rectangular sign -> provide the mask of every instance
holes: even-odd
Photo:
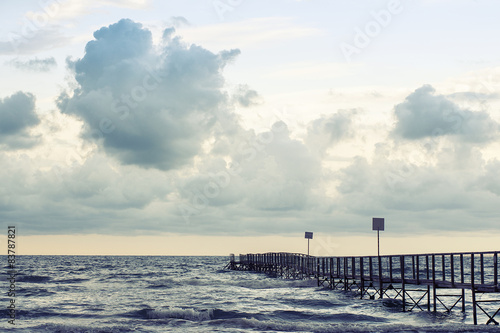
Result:
[[[372,221],[373,223],[372,230],[379,230],[383,231],[384,229],[384,218],[373,218]]]
[[[305,232],[305,238],[308,239],[313,239],[313,232]]]

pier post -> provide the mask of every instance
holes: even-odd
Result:
[[[320,285],[320,265],[318,260],[317,263],[317,274],[316,272],[317,278],[317,282],[319,288]]]
[[[498,279],[498,257],[497,253],[494,253],[493,259],[494,271],[494,279],[495,291],[498,291],[499,286]]]
[[[480,255],[480,267],[481,271],[480,276],[481,285],[484,285],[484,256],[482,252]]]
[[[474,325],[477,325],[477,312],[476,305],[477,307],[476,301],[475,282],[474,258],[474,254],[472,252],[471,255],[471,281],[472,300],[473,304],[473,321]]]
[[[380,294],[380,298],[383,298],[383,283],[382,264],[382,260],[380,256],[378,256],[379,280]]]
[[[344,265],[343,269],[344,285],[344,290],[346,291],[348,290],[347,279],[347,257],[344,257]]]
[[[329,283],[330,289],[332,289],[334,288],[333,267],[334,258],[332,256],[329,261],[329,271],[330,279]]]
[[[426,260],[426,279],[428,280],[430,279],[429,262],[429,255],[427,255],[425,256]],[[430,287],[431,286],[427,285],[427,307],[429,312],[431,309],[430,291]]]
[[[360,277],[361,295],[361,299],[363,298],[364,290],[364,272],[363,261],[363,257],[360,257]]]
[[[460,261],[461,283],[463,285],[465,281],[464,275],[465,277],[464,270],[464,265],[463,254],[460,254]],[[462,288],[462,312],[465,312],[465,290],[466,289]]]
[[[437,308],[437,295],[436,286],[436,282],[435,277],[436,279],[435,272],[435,256],[433,253],[432,258],[432,276],[433,294],[433,311],[436,312]]]
[[[400,257],[400,266],[402,285],[402,298],[403,308],[403,312],[405,312],[405,272],[405,259],[403,255],[401,256]]]

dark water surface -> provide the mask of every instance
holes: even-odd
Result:
[[[471,310],[464,314],[457,310],[449,314],[414,311],[410,313],[402,313],[398,303],[390,300],[359,300],[351,294],[317,287],[314,280],[281,280],[254,273],[222,270],[229,258],[223,257],[167,257],[17,256],[18,272],[16,279],[16,311],[15,330],[21,332],[499,332],[498,326],[471,326]],[[1,302],[3,310],[9,305],[7,273],[7,258],[2,256]],[[0,332],[14,329],[8,322],[7,311],[2,310]]]

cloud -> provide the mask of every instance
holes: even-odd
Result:
[[[39,72],[47,72],[58,65],[54,57],[48,57],[50,58],[41,59],[35,58],[24,61],[16,59],[10,61],[7,63],[18,69]]]
[[[411,140],[415,140],[432,137],[445,136],[455,136],[466,142],[482,143],[491,141],[498,137],[499,124],[492,119],[487,112],[481,111],[476,112],[461,108],[442,95],[435,95],[435,89],[429,85],[424,85],[405,98],[405,101],[395,106],[394,112],[397,121],[393,133],[395,137]]]
[[[233,94],[233,98],[240,106],[245,107],[249,107],[254,105],[258,105],[260,102],[260,97],[257,91],[250,89],[248,85],[238,85],[238,86]]]
[[[285,123],[277,122],[267,131],[256,133],[252,130],[238,132],[216,142],[214,148],[202,161],[195,172],[178,185],[179,193],[181,197],[178,205],[180,217],[191,223],[212,231],[221,229],[226,232],[243,232],[260,233],[264,230],[279,230],[285,221],[289,229],[297,227],[302,228],[303,220],[291,221],[296,218],[283,218],[291,214],[295,217],[310,212],[313,207],[319,212],[318,208],[323,200],[317,191],[322,176],[320,159],[309,151],[303,142],[292,138]],[[273,221],[264,222],[270,216],[274,216]],[[225,219],[226,223],[219,223]]]
[[[11,96],[0,100],[0,145],[5,149],[10,149],[29,148],[35,145],[39,142],[40,138],[30,134],[29,130],[40,123],[40,120],[35,111],[35,98],[31,93],[17,92]]]
[[[345,139],[352,138],[355,136],[355,132],[354,119],[360,111],[354,109],[352,110],[340,110],[333,114],[329,115],[322,115],[321,117],[310,122],[307,129],[306,143],[310,148],[323,153],[333,144],[337,143]]]
[[[24,155],[10,155],[0,151],[0,162],[2,166],[0,173],[0,180],[4,185],[0,190],[0,218],[4,221],[14,221],[25,228],[26,232],[33,234],[101,233],[116,234],[128,234],[135,231],[150,232],[157,230],[164,231],[165,225],[159,223],[167,213],[155,210],[156,202],[163,201],[172,190],[171,181],[167,175],[155,170],[145,170],[134,167],[117,168],[116,164],[100,154],[95,154],[79,164],[56,164],[49,168],[43,167],[44,162]]]
[[[71,63],[78,86],[70,95],[64,94],[60,96],[58,105],[62,112],[80,117],[85,123],[83,136],[87,141],[97,140],[107,154],[114,157],[124,164],[132,164],[147,168],[170,170],[189,164],[200,151],[204,141],[210,138],[214,126],[218,121],[229,122],[233,117],[226,94],[222,90],[224,83],[222,69],[238,54],[238,50],[225,51],[215,54],[196,45],[185,44],[178,38],[165,40],[165,46],[158,50],[152,43],[151,32],[132,20],[124,19],[116,23],[100,29],[94,33],[95,39],[87,44],[84,57]]]
[[[276,210],[285,211],[306,209],[309,205],[313,186],[321,174],[320,160],[314,156],[302,142],[291,138],[286,123],[278,122],[273,125],[271,130],[258,134],[245,143],[238,146],[238,154],[233,158],[241,167],[240,176],[246,185],[241,189],[247,205],[257,210]]]
[[[489,228],[499,221],[496,214],[500,184],[494,181],[499,162],[482,157],[482,144],[494,140],[496,122],[486,113],[458,107],[450,98],[468,98],[467,93],[456,96],[439,96],[429,85],[418,89],[394,108],[396,123],[392,133],[382,132],[386,127],[363,121],[366,114],[357,109],[340,110],[321,116],[307,124],[305,137],[292,132],[283,121],[274,122],[268,129],[257,131],[241,125],[233,109],[252,106],[260,100],[258,92],[243,84],[226,88],[223,70],[239,54],[238,50],[213,52],[175,37],[175,28],[166,29],[161,43],[154,44],[151,32],[138,23],[125,19],[96,31],[82,58],[67,62],[77,84],[58,98],[58,111],[42,119],[43,124],[35,129],[51,136],[36,149],[23,154],[0,150],[0,181],[6,186],[0,190],[0,219],[17,222],[30,233],[142,233],[173,232],[197,234],[246,234],[293,233],[313,228],[315,232],[368,232],[371,216],[387,217],[387,230],[408,233],[413,231]],[[0,102],[0,144],[7,150],[33,145],[38,139],[30,134],[40,121],[35,112],[34,95],[18,93]],[[434,136],[433,128],[442,128],[438,135],[450,137],[451,145],[438,145],[432,150],[427,150],[420,139]],[[368,127],[377,131],[376,142],[371,142],[359,133]],[[332,158],[333,153],[342,153],[342,158]],[[361,145],[361,155],[352,158]],[[67,164],[60,162],[70,155]],[[75,162],[70,158],[80,153]]]
[[[190,23],[185,17],[181,16],[172,16],[167,22],[169,26],[171,26],[175,28],[178,28],[191,25]]]
[[[500,161],[496,159],[488,162],[485,167],[483,173],[478,176],[478,186],[474,189],[485,189],[490,192],[496,194],[494,195],[500,196],[500,181],[498,175],[498,170],[500,170]]]
[[[422,145],[412,144],[409,154],[397,143],[386,142],[377,144],[372,158],[361,156],[354,158],[347,167],[342,168],[335,173],[336,187],[339,194],[335,201],[344,210],[358,216],[382,216],[391,221],[390,230],[403,233],[424,232],[431,230],[486,230],[495,226],[495,206],[498,199],[498,185],[495,181],[495,172],[498,162],[494,161],[486,162],[479,147],[468,145],[442,146],[430,153]],[[358,228],[355,224],[351,228]]]
[[[72,38],[66,36],[61,32],[61,28],[56,26],[38,27],[26,22],[19,31],[9,32],[7,41],[0,41],[0,55],[23,55],[32,54],[48,50],[53,50],[59,47],[66,45],[72,41]]]

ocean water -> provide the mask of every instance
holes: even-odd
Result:
[[[20,256],[16,257],[18,273],[16,277],[16,314],[15,325],[10,325],[6,309],[10,300],[8,296],[7,258],[3,256],[0,302],[3,308],[0,325],[0,331],[33,332],[313,332],[500,332],[499,326],[471,325],[472,313],[469,309],[465,315],[456,309],[450,313],[418,311],[402,313],[398,301],[358,299],[353,293],[330,290],[316,286],[316,280],[283,280],[257,273],[223,270],[228,257],[196,257],[44,256]]]

